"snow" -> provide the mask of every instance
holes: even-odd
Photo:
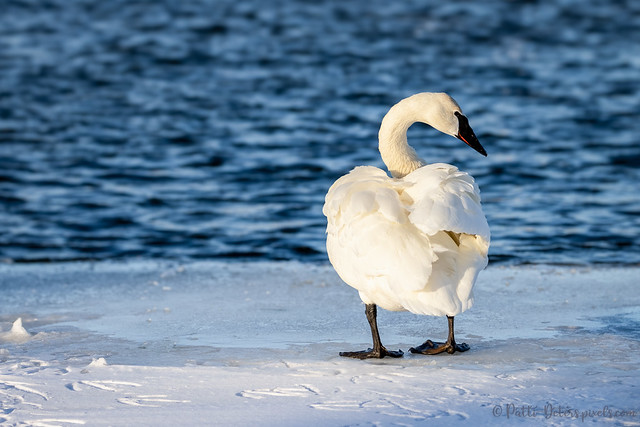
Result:
[[[13,324],[9,332],[0,332],[0,342],[6,341],[7,342],[21,343],[26,342],[31,338],[31,334],[23,327],[22,322],[22,318],[18,318]]]
[[[340,358],[338,351],[363,349],[371,345],[368,327],[357,292],[342,283],[330,266],[296,263],[220,263],[122,262],[0,266],[0,423],[37,426],[114,425],[396,425],[474,423],[568,425],[583,424],[640,425],[640,296],[636,288],[640,268],[580,268],[544,266],[490,267],[479,275],[475,307],[456,317],[456,339],[472,346],[470,351],[453,355],[423,356],[408,353],[408,348],[426,340],[446,338],[446,319],[378,310],[381,339],[388,348],[405,350],[405,358],[362,361]]]

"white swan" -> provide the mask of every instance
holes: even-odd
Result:
[[[479,190],[472,177],[451,165],[440,163],[427,165],[407,143],[406,131],[414,122],[423,122],[446,134],[459,138],[484,156],[486,152],[479,142],[457,103],[446,93],[420,93],[404,99],[390,109],[383,119],[379,133],[379,151],[393,178],[380,169],[372,166],[357,167],[334,183],[326,195],[323,212],[327,219],[327,250],[330,261],[343,281],[357,290],[366,307],[366,313],[371,329],[374,348],[365,351],[341,352],[341,356],[360,358],[402,357],[402,351],[389,351],[382,346],[376,324],[377,306],[394,311],[408,310],[412,313],[448,317],[449,335],[446,343],[434,343],[429,340],[410,351],[414,353],[431,354],[469,350],[469,345],[455,343],[453,318],[473,305],[472,290],[479,272],[486,267],[490,236],[488,224],[481,208]]]

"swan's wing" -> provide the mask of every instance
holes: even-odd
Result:
[[[459,170],[454,166],[446,164],[438,163],[422,167],[404,177],[404,182],[408,184],[403,194],[406,204],[410,206],[411,212],[409,216],[410,221],[425,234],[431,236],[441,231],[448,231],[479,236],[488,243],[490,239],[490,233],[487,221],[482,211],[480,193],[474,179],[468,174]]]
[[[437,259],[428,238],[409,221],[409,212],[400,197],[405,183],[390,178],[381,169],[364,165],[355,169],[335,182],[327,194],[323,211],[328,220],[327,233],[327,250],[331,262],[342,279],[351,286],[359,290],[364,300],[371,299],[384,308],[394,310],[404,309],[397,302],[397,295],[409,289],[417,290],[422,289],[430,276],[433,262]]]
[[[489,228],[481,207],[479,190],[473,178],[469,175],[448,164],[431,164],[423,167],[404,177],[406,187],[401,197],[410,210],[409,219],[411,223],[428,237],[437,258],[432,267],[432,273],[423,291],[403,298],[401,302],[407,309],[415,313],[438,315],[455,315],[471,307],[473,303],[473,287],[479,272],[487,266],[490,235]]]

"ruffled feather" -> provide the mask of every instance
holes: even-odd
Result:
[[[473,303],[472,289],[477,275],[486,265],[489,240],[489,229],[481,208],[478,188],[472,177],[451,165],[434,164],[422,167],[400,179],[389,178],[386,173],[378,168],[367,166],[358,167],[335,182],[327,194],[323,211],[328,220],[327,233],[327,251],[331,262],[342,279],[357,290],[365,303],[374,303],[387,310],[407,310],[417,314],[455,315],[469,308]]]

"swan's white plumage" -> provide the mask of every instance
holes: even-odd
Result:
[[[375,304],[387,310],[406,310],[418,314],[455,316],[473,305],[473,286],[480,271],[486,267],[490,236],[488,224],[481,208],[479,189],[471,176],[451,165],[438,163],[419,167],[401,178],[391,178],[381,169],[370,166],[357,167],[334,183],[326,195],[323,211],[328,220],[327,233],[327,249],[330,261],[339,275],[345,282],[359,291],[361,299],[367,304]],[[413,164],[418,161],[414,158],[408,158]]]
[[[489,241],[489,228],[481,207],[479,190],[473,178],[465,172],[461,172],[454,166],[441,163],[437,163],[424,166],[404,177],[404,182],[410,184],[405,191],[412,200],[410,220],[422,231],[429,236],[443,230],[480,236]]]
[[[342,279],[357,290],[365,303],[374,303],[388,310],[407,310],[418,314],[441,315],[455,315],[471,307],[473,303],[472,287],[478,273],[486,266],[489,241],[488,225],[481,210],[479,193],[473,178],[451,165],[435,164],[425,166],[400,179],[389,178],[385,172],[372,166],[361,166],[336,181],[329,190],[323,212],[328,218],[327,250],[331,262]],[[452,236],[445,231],[460,233],[458,246]]]

